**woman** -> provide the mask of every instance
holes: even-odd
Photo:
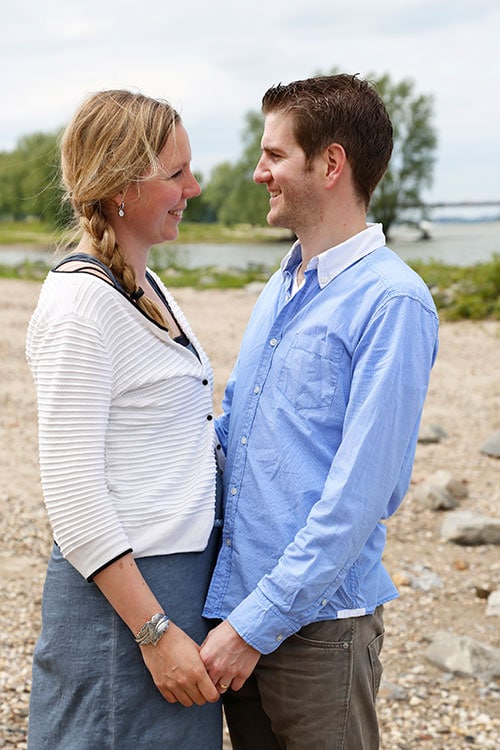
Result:
[[[198,653],[209,627],[200,614],[219,541],[215,513],[215,443],[212,415],[212,375],[209,360],[179,307],[158,277],[147,268],[148,251],[155,244],[175,239],[188,200],[202,192],[190,169],[191,152],[188,136],[177,113],[167,103],[125,91],[104,91],[90,96],[80,107],[63,135],[61,148],[62,180],[79,226],[79,246],[48,274],[27,332],[27,357],[35,380],[38,402],[41,481],[55,542],[48,568],[42,604],[42,631],[34,653],[28,746],[32,750],[175,748],[214,750],[221,747],[220,687],[213,686]]]

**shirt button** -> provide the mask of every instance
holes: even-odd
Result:
[[[208,416],[207,414],[207,420],[211,421],[213,418],[213,416],[209,414]]]
[[[323,599],[321,603],[323,607],[327,605],[328,604],[328,600],[326,598],[324,599]]]
[[[225,543],[227,547],[230,547],[231,545],[231,539],[227,538]]]
[[[208,385],[208,381],[209,383],[208,379],[204,378],[206,379],[203,379],[202,384],[204,385]]]
[[[230,491],[231,495],[233,495],[233,496],[237,494],[237,489],[236,487],[232,487]]]
[[[258,394],[260,391],[260,386],[256,385],[253,390],[254,394]]]
[[[247,443],[247,437],[243,436],[241,439],[241,443],[242,445],[246,445]]]
[[[283,635],[281,634],[279,634],[276,636],[276,640],[279,642],[281,642],[283,639]]]
[[[270,343],[271,346],[275,347],[277,345],[278,341],[276,338],[272,338],[269,343]]]

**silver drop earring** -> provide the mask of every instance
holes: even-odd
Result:
[[[120,218],[124,217],[125,213],[124,208],[124,202],[122,201],[119,206],[118,211],[118,215]]]

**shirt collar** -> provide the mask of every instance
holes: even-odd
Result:
[[[376,249],[384,246],[386,241],[381,224],[368,223],[366,228],[342,243],[324,251],[311,259],[305,270],[317,268],[319,286],[323,288],[344,270]],[[281,262],[281,270],[283,274],[287,271],[291,272],[301,259],[301,242],[297,240]]]

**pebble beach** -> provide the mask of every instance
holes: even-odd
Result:
[[[487,593],[500,589],[500,546],[493,544],[463,546],[443,540],[440,531],[445,511],[430,510],[417,501],[415,489],[436,471],[445,470],[468,489],[460,504],[461,509],[500,519],[500,459],[485,455],[480,448],[489,437],[500,430],[500,321],[441,323],[439,356],[432,375],[422,426],[439,427],[440,440],[418,444],[411,487],[400,509],[388,522],[388,540],[384,563],[399,585],[400,598],[385,607],[386,637],[383,653],[384,679],[378,704],[383,750],[457,750],[471,748],[500,749],[500,679],[440,670],[425,658],[426,648],[436,631],[465,636],[500,650],[500,616],[486,615]],[[38,477],[36,408],[34,388],[24,356],[24,341],[27,324],[37,301],[40,283],[0,278],[0,517],[2,537],[0,548],[0,748],[26,748],[27,721],[32,653],[39,629],[41,593],[51,538]],[[257,296],[257,291],[180,289],[173,292],[211,358],[215,375],[215,412],[219,412],[223,388],[237,353],[242,332]],[[434,575],[435,584],[428,587],[411,586],[412,577],[424,570]],[[231,748],[226,735],[224,748]]]

